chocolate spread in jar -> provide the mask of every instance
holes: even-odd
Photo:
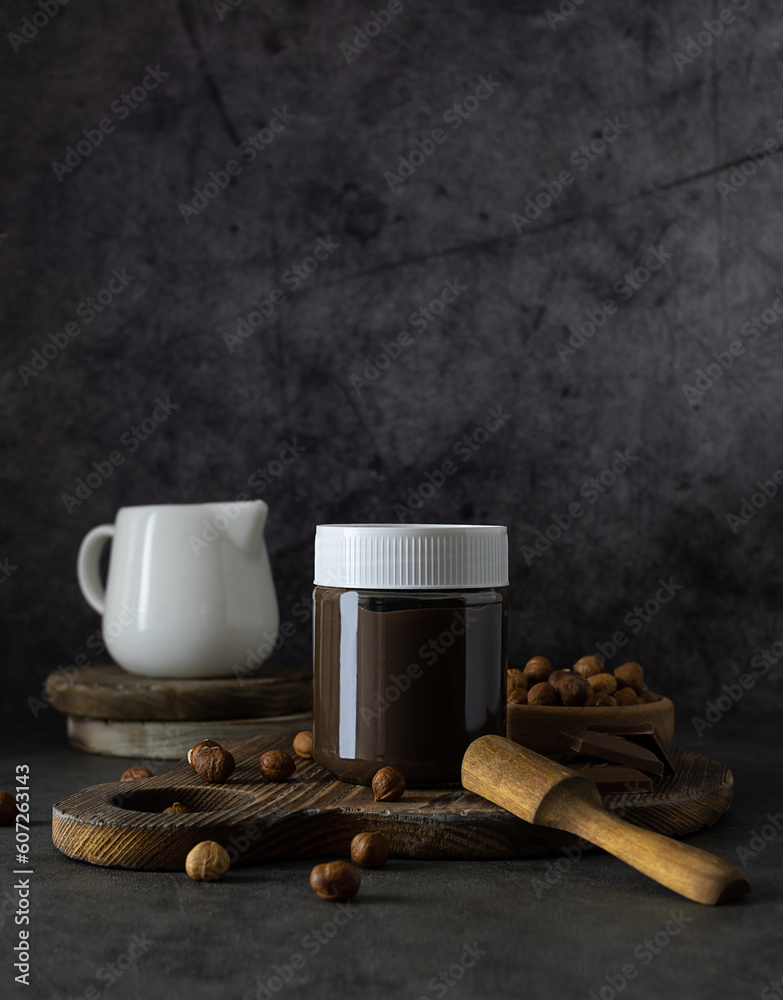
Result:
[[[456,592],[419,591],[406,593],[315,587],[313,757],[339,779],[368,784],[379,767],[392,764],[402,772],[409,784],[459,783],[462,758],[468,745],[482,734],[505,734],[506,587]]]

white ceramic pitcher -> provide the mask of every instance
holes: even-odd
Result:
[[[103,638],[115,661],[130,672],[150,676],[187,678],[229,675],[247,662],[249,652],[260,662],[274,645],[279,624],[279,609],[263,534],[269,506],[262,500],[243,502],[126,507],[119,510],[114,524],[99,525],[86,535],[78,552],[77,575],[84,598],[103,618]],[[102,584],[99,567],[101,551],[110,538],[112,544],[106,588]]]

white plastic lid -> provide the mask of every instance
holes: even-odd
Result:
[[[507,527],[497,525],[406,524],[337,524],[316,526],[314,584],[320,586],[389,590],[444,589],[450,590],[506,586],[508,582],[508,550]]]

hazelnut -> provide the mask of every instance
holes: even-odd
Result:
[[[404,793],[406,788],[405,778],[398,769],[392,766],[387,766],[380,769],[372,779],[372,789],[376,801],[398,801]]]
[[[638,692],[645,689],[643,678],[643,669],[638,663],[631,661],[618,666],[615,670],[614,674],[619,686],[632,688]]]
[[[294,773],[296,766],[292,757],[284,751],[278,750],[270,750],[263,753],[259,760],[261,772],[269,781],[280,782],[287,780]]]
[[[522,688],[527,690],[528,686],[528,679],[521,670],[515,669],[509,669],[507,672],[507,695],[516,688]]]
[[[557,692],[564,706],[582,706],[592,692],[592,688],[584,677],[574,674],[572,676],[563,678],[558,687]]]
[[[351,899],[357,894],[360,886],[361,876],[357,869],[350,863],[343,861],[335,861],[317,865],[311,870],[310,881],[311,887],[316,891],[320,898],[331,901],[339,901]]]
[[[519,687],[510,691],[507,697],[507,704],[528,704],[528,692],[526,689]]]
[[[235,760],[232,754],[219,746],[207,746],[198,751],[193,758],[193,767],[201,778],[211,783],[223,783],[228,779],[235,769]]]
[[[588,682],[595,693],[600,692],[609,695],[613,695],[618,686],[615,678],[610,673],[598,673],[587,678]]]
[[[630,686],[625,688],[618,688],[614,695],[617,705],[634,705],[638,703],[636,693]]]
[[[293,742],[293,748],[299,757],[304,758],[311,758],[313,747],[313,735],[311,731],[304,731],[297,734]]]
[[[650,703],[657,702],[662,700],[662,696],[658,694],[654,693],[650,691],[645,688],[645,689],[640,692],[640,696],[645,703]]]
[[[535,656],[528,660],[523,670],[523,674],[528,678],[529,686],[547,680],[553,669],[551,663],[546,657],[540,656]]]
[[[614,696],[598,691],[592,693],[587,699],[584,704],[585,707],[606,707],[617,706],[617,702]]]
[[[552,672],[548,677],[547,681],[556,691],[560,683],[566,676],[574,676],[572,669],[560,669]]]
[[[545,681],[535,684],[528,692],[528,704],[533,705],[543,705],[552,706],[558,704],[559,700],[557,691],[549,684]]]
[[[213,881],[220,879],[227,873],[230,867],[230,858],[228,852],[217,842],[208,840],[199,843],[188,853],[185,864],[186,871],[191,879]]]
[[[605,668],[603,662],[599,657],[590,655],[579,658],[573,666],[574,672],[582,677],[587,678],[596,674],[603,672]]]
[[[367,868],[379,868],[386,864],[390,856],[390,848],[386,838],[381,832],[364,832],[353,837],[350,848],[350,856],[354,864]]]
[[[189,807],[179,802],[175,802],[171,805],[163,810],[163,814],[181,814],[190,813],[191,811]]]
[[[204,739],[192,746],[188,751],[187,757],[188,763],[194,766],[193,761],[195,756],[202,748],[209,747],[220,747],[220,744],[210,739]]]
[[[18,811],[16,798],[12,794],[5,791],[0,791],[0,825],[8,825],[14,822]]]
[[[138,780],[152,776],[152,772],[148,768],[141,766],[126,769],[120,777],[121,782],[133,781]]]

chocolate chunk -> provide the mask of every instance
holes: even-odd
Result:
[[[559,760],[559,762],[595,783],[599,792],[610,794],[618,794],[648,792],[652,790],[652,780],[650,776],[635,768],[624,766],[603,761],[597,761],[579,757],[572,757]]]
[[[668,747],[651,721],[638,724],[602,724],[598,723],[588,724],[587,729],[593,732],[598,732],[620,736],[649,750],[657,756],[663,763],[665,767],[665,772],[674,773],[676,769],[668,751]]]
[[[571,732],[560,732],[560,741],[578,753],[627,766],[660,776],[665,772],[665,764],[655,753],[618,735],[583,730]]]

